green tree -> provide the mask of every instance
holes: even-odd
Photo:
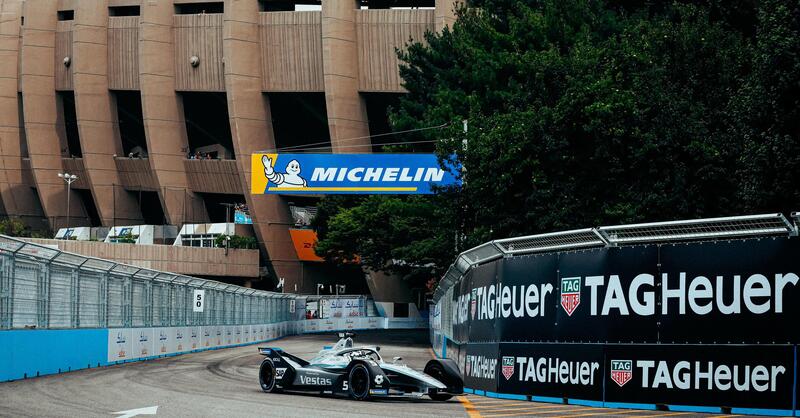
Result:
[[[0,220],[0,234],[6,235],[14,237],[27,237],[31,236],[30,230],[28,230],[23,222],[17,219],[9,218],[4,219]]]
[[[750,212],[775,211],[788,212],[800,208],[800,0],[763,0],[759,9],[757,32],[753,48],[752,71],[733,101],[736,116],[732,122],[732,137],[741,139],[731,158],[737,161],[737,181],[742,186],[738,195],[742,203],[742,209]]]
[[[390,117],[396,132],[446,124],[446,128],[402,134],[405,141],[435,141],[435,151],[443,158],[454,156],[464,167],[463,187],[427,197],[371,197],[364,199],[325,199],[317,251],[337,262],[336,255],[358,255],[375,269],[397,258],[417,267],[428,266],[434,276],[451,262],[456,252],[489,239],[605,224],[740,214],[755,211],[800,209],[798,88],[800,77],[799,0],[736,0],[737,9],[720,0],[695,1],[483,0],[460,10],[453,28],[427,35],[425,44],[415,43],[400,53],[402,78],[408,91]],[[467,134],[460,127],[463,119],[470,121]]]

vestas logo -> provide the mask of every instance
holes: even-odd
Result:
[[[332,383],[331,379],[326,378],[317,376],[304,376],[300,375],[301,384],[306,385],[315,385],[320,386],[327,385],[331,385]]]
[[[260,154],[252,154],[251,160],[252,194],[282,194],[300,193],[331,194],[432,194],[431,185],[444,186],[458,184],[458,180],[453,173],[459,172],[455,167],[445,170],[440,166],[438,158],[433,154],[294,154]]]

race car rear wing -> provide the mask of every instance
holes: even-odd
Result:
[[[273,347],[258,347],[259,354],[269,357],[281,357],[289,359],[296,363],[302,367],[309,365],[309,362],[288,353],[279,348]]]

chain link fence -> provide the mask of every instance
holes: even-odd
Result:
[[[303,312],[290,313],[290,306],[296,306],[296,296],[258,290],[187,276],[151,270],[69,253],[5,236],[0,236],[0,329],[118,328],[211,325],[242,325],[275,323],[302,318]],[[205,290],[204,312],[194,312],[192,302],[195,289]]]

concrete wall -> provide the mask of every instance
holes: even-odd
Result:
[[[378,329],[404,329],[427,328],[425,321],[400,321],[375,317],[309,320],[297,320],[247,325],[160,327],[41,330],[0,330],[0,382],[29,378],[72,371],[87,368],[93,368],[195,352],[255,344],[282,338],[286,336],[307,333],[330,333],[334,331]]]

